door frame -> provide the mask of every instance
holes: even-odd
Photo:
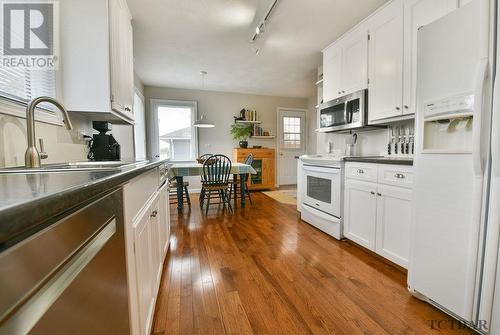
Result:
[[[280,146],[282,129],[280,121],[280,112],[285,111],[298,112],[302,112],[304,115],[304,128],[303,126],[304,132],[303,136],[304,146],[304,152],[307,152],[307,148],[308,146],[306,133],[307,131],[307,117],[308,109],[304,108],[297,108],[277,107],[277,126],[276,133],[277,133],[275,145],[276,145],[276,184],[276,188],[279,188],[280,184]]]

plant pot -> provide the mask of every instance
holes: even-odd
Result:
[[[240,148],[244,148],[244,149],[248,148],[248,141],[240,141],[239,144]]]

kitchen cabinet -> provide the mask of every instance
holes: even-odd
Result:
[[[132,335],[145,335],[150,333],[156,300],[159,288],[164,261],[168,248],[170,229],[168,194],[168,185],[163,185],[159,188],[160,176],[158,168],[136,177],[123,186],[125,232],[127,263],[127,271],[129,287],[129,301]]]
[[[262,148],[258,149],[250,148],[247,149],[237,148],[233,150],[233,160],[240,163],[244,163],[249,154],[253,154],[254,158],[252,165],[258,174],[250,175],[250,181],[248,186],[249,190],[255,190],[274,189],[276,182],[276,163],[275,150],[273,149]]]
[[[369,19],[369,34],[370,38],[369,55],[369,90],[368,109],[369,107],[368,119],[369,123],[402,115],[403,52],[403,4],[402,0],[395,0],[382,9]]]
[[[367,88],[368,76],[368,33],[365,26],[361,25],[350,32],[323,51],[323,100],[326,102],[341,96],[345,95]]]
[[[142,216],[137,221],[134,231],[134,251],[137,279],[137,284],[139,312],[139,318],[141,327],[140,334],[148,334],[149,325],[153,316],[155,287],[156,286],[155,265],[157,261],[157,250],[155,250],[157,245],[154,241],[156,237],[152,220],[154,203],[144,209]]]
[[[344,197],[344,233],[345,237],[391,261],[405,268],[408,267],[412,197],[412,186],[413,178],[412,167],[396,165],[385,165],[361,163],[346,163],[346,176]]]
[[[344,202],[345,207],[344,214],[345,221],[344,224],[344,236],[366,248],[373,250],[375,247],[376,208],[376,194],[377,184],[348,179],[345,183]]]
[[[409,243],[411,215],[412,191],[406,188],[381,185],[377,185],[377,221],[376,244],[375,251],[380,255],[403,267],[407,268],[409,256]]]
[[[133,117],[133,53],[131,16],[125,0],[65,0],[60,3],[61,30],[65,32],[61,36],[61,82],[62,100],[70,112],[88,113],[95,120],[106,120],[133,123]]]
[[[417,41],[417,36],[419,28],[432,22],[444,16],[450,12],[458,8],[458,0],[405,0],[404,5],[404,60],[403,83],[403,115],[410,114],[414,114],[416,109],[416,96],[417,52],[418,48]]]

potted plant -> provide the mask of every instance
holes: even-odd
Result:
[[[239,140],[239,144],[240,148],[247,148],[248,146],[248,138],[251,136],[252,132],[252,125],[248,124],[235,124],[231,126],[231,134],[234,140]]]

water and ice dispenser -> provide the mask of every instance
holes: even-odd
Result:
[[[423,134],[422,153],[468,153],[472,152],[473,113],[474,111],[474,94],[466,93],[444,98],[425,102],[423,108]]]

